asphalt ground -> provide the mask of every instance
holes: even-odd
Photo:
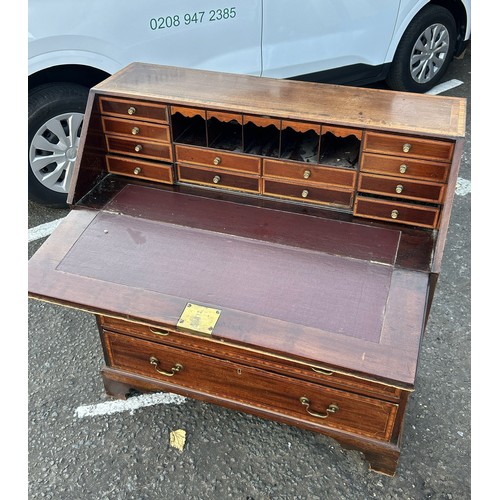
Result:
[[[103,364],[102,353],[94,318],[90,314],[33,300],[28,300],[28,353],[16,363],[26,367],[28,398],[27,406],[28,496],[33,499],[149,499],[240,499],[244,500],[277,499],[467,499],[471,496],[471,196],[467,189],[455,197],[442,269],[422,347],[416,386],[407,408],[401,457],[396,477],[389,477],[370,472],[362,453],[345,450],[333,440],[324,436],[193,400],[150,406],[100,415],[85,414],[82,408],[109,401],[104,392],[99,371]],[[471,52],[469,48],[463,58],[454,60],[444,80],[459,79],[463,84],[443,94],[468,98],[470,110],[471,80]],[[28,202],[28,220],[30,228],[65,216],[68,210],[53,210]],[[467,121],[467,134],[459,177],[467,183],[471,178],[470,112]],[[178,429],[186,430],[186,443],[182,452],[169,444],[169,432]],[[43,242],[44,238],[28,243],[28,257],[32,255]],[[8,401],[3,407],[9,411]]]

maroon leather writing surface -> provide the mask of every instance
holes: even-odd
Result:
[[[92,222],[56,269],[64,272],[183,298],[190,302],[200,302],[212,304],[224,312],[224,307],[376,342],[379,338],[392,272],[392,266],[247,238],[142,219],[125,215],[102,212]]]

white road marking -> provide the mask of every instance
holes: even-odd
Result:
[[[54,230],[64,218],[60,218],[44,224],[28,229],[28,243],[47,236],[51,234]]]
[[[457,180],[457,184],[455,190],[455,194],[459,195],[460,196],[464,196],[470,193],[471,193],[471,181],[466,179],[462,178],[459,177]]]
[[[446,82],[441,83],[429,90],[426,94],[435,95],[436,95],[462,85],[464,82],[461,81],[456,79],[453,79]]]
[[[184,403],[187,398],[171,393],[156,393],[152,394],[147,394],[131,397],[125,400],[115,400],[89,405],[80,406],[75,411],[75,416],[81,418],[114,414],[115,413],[129,411],[131,415],[140,408],[163,404],[171,405],[172,404],[178,405]]]

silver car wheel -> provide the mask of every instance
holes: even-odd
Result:
[[[30,166],[37,180],[46,188],[59,193],[68,193],[79,144],[84,114],[76,112],[62,114],[52,118],[39,128],[32,140],[29,151]]]
[[[446,60],[450,47],[450,38],[448,30],[443,24],[437,23],[425,29],[418,38],[412,50],[410,63],[411,65],[411,75],[416,82],[421,84],[429,82],[442,68]]]

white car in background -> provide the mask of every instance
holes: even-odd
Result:
[[[80,138],[81,127],[89,88],[133,61],[137,61],[271,77],[356,85],[385,80],[391,89],[425,93],[441,79],[454,55],[461,53],[470,37],[470,0],[183,0],[148,0],[140,2],[125,2],[121,0],[29,0],[29,92],[28,161],[29,199],[49,206],[60,207],[65,205]]]

